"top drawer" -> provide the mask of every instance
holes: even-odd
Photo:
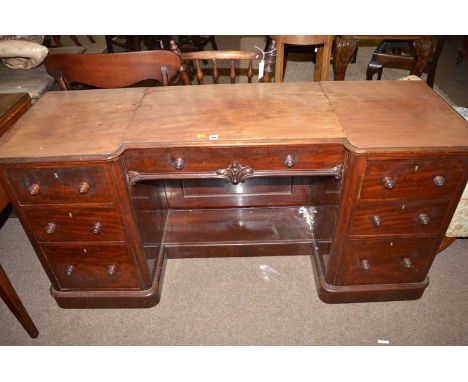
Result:
[[[104,203],[113,201],[112,183],[105,167],[101,166],[82,166],[78,167],[52,168],[10,168],[6,170],[6,174],[16,193],[20,204],[35,204],[86,203],[90,202],[97,203]]]
[[[364,176],[359,195],[359,199],[363,200],[368,199],[421,199],[434,198],[449,199],[457,192],[465,170],[466,163],[463,159],[416,160],[374,160],[367,161]]]
[[[127,170],[142,173],[160,173],[179,172],[184,173],[207,172],[214,172],[218,170],[227,168],[234,160],[243,166],[251,166],[254,170],[292,170],[328,169],[344,162],[344,149],[342,145],[334,144],[316,145],[267,146],[245,147],[197,147],[150,149],[127,149],[124,155]]]

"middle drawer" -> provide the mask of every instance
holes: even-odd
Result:
[[[28,217],[28,220],[39,242],[69,242],[92,241],[124,241],[125,237],[122,223],[120,215],[114,208],[103,208],[81,207],[73,206],[52,208],[50,207],[27,207],[25,212]]]
[[[435,201],[408,201],[386,202],[358,203],[353,212],[350,222],[350,235],[374,235],[397,234],[434,234],[438,233],[450,203],[450,200],[437,200]]]
[[[125,151],[124,156],[127,170],[142,173],[169,173],[214,172],[220,169],[224,169],[236,161],[242,166],[250,166],[254,171],[265,170],[288,171],[318,169],[328,169],[344,162],[344,147],[340,144],[317,144],[312,145],[265,146],[251,147],[190,147],[150,149],[129,149]]]

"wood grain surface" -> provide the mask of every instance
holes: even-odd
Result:
[[[236,145],[242,143],[273,143],[284,140],[298,142],[321,139],[344,139],[344,133],[337,118],[318,84],[245,84],[208,86],[200,87],[194,86],[97,90],[66,92],[49,92],[10,130],[0,142],[0,158],[35,158],[73,156],[104,156],[116,152],[122,143],[131,146],[136,144],[151,143],[158,145],[208,145],[217,144]],[[219,137],[216,141],[209,140],[212,135]]]
[[[357,81],[317,83],[283,83],[222,85],[199,87],[191,86],[77,91],[73,92],[49,92],[0,139],[0,159],[15,158],[27,159],[59,157],[108,157],[123,147],[206,145],[235,145],[290,143],[303,143],[331,141],[339,143],[348,140],[351,146],[359,149],[390,148],[439,148],[468,146],[468,124],[441,98],[424,83],[417,81]]]
[[[421,81],[350,81],[338,82],[328,81],[320,83],[335,110],[350,144],[358,148],[366,149],[373,148],[413,148],[436,147],[468,147],[468,123],[451,107],[426,84]]]

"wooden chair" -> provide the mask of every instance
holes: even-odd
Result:
[[[281,82],[283,81],[286,64],[285,45],[313,45],[317,46],[316,62],[314,72],[314,81],[321,81],[328,80],[328,75],[330,63],[332,45],[334,36],[326,35],[275,35],[270,37],[277,41],[276,52],[277,50],[276,59],[275,82]]]
[[[272,40],[270,46],[268,53],[264,57],[262,52],[258,52],[246,50],[238,51],[225,51],[221,50],[213,51],[181,52],[176,43],[172,39],[171,44],[171,50],[175,53],[179,55],[182,61],[182,65],[180,70],[182,78],[185,84],[190,84],[189,75],[187,71],[187,63],[194,62],[196,75],[199,85],[205,84],[203,71],[199,62],[206,60],[211,61],[212,67],[212,79],[214,84],[219,84],[220,68],[218,64],[218,60],[225,60],[230,61],[229,77],[231,83],[235,83],[238,75],[236,68],[236,62],[243,60],[248,61],[248,66],[246,74],[248,83],[252,83],[253,73],[253,60],[260,60],[264,59],[264,72],[259,82],[271,82],[275,64],[276,46],[276,41]]]
[[[366,80],[372,80],[376,72],[377,74],[377,79],[381,80],[383,69],[384,67],[411,70],[415,60],[416,53],[412,47],[411,41],[383,40],[375,50],[372,55],[371,61],[369,62],[366,73]],[[429,86],[433,87],[436,69],[439,58],[447,37],[445,36],[439,37],[430,57],[423,69],[428,75],[426,81]]]
[[[103,54],[60,54],[48,56],[45,62],[46,71],[59,83],[61,90],[74,90],[73,84],[77,83],[99,88],[119,88],[129,86],[141,81],[150,79],[156,80],[165,86],[170,84],[171,80],[176,76],[181,65],[181,61],[178,55],[170,51],[149,51]]]

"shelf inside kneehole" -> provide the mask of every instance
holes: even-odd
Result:
[[[184,180],[180,181],[146,181],[135,185],[132,199],[144,247],[148,257],[154,258],[162,247],[161,253],[168,257],[203,257],[309,255],[313,253],[313,246],[319,247],[321,253],[328,253],[333,233],[340,187],[339,182],[329,177],[302,177],[272,178],[243,183],[238,187],[219,181]],[[309,220],[303,215],[305,210],[309,215]]]
[[[197,244],[219,242],[219,243],[256,242],[309,242],[320,239],[325,240],[330,240],[330,224],[325,224],[330,220],[335,206],[306,207],[310,212],[315,222],[310,226],[304,216],[299,212],[300,207],[293,207],[250,208],[210,209],[178,210],[169,210],[166,223],[163,243],[167,246],[182,244]]]

